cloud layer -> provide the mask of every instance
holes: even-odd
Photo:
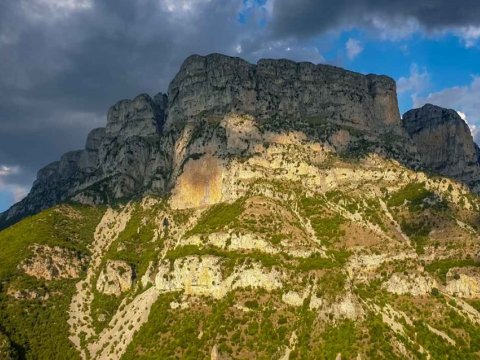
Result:
[[[355,27],[374,30],[382,36],[390,38],[401,38],[419,30],[424,30],[432,34],[447,31],[453,31],[470,43],[480,37],[480,2],[473,0],[459,0],[455,1],[437,0],[422,1],[414,0],[358,0],[354,1],[346,0],[299,0],[295,1],[285,0],[275,0],[272,17],[272,30],[276,37],[292,36],[300,38],[310,37],[328,31],[338,31],[342,29]]]

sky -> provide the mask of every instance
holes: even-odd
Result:
[[[83,148],[87,133],[93,128],[105,125],[107,108],[119,100],[134,97],[141,93],[155,94],[167,90],[168,84],[185,58],[194,53],[204,55],[215,52],[241,57],[255,63],[259,58],[279,58],[332,64],[363,73],[387,74],[396,80],[401,113],[427,102],[454,109],[466,120],[476,141],[480,142],[480,71],[480,1],[474,0],[157,0],[1,0],[0,5],[0,211],[4,210],[27,194],[40,168],[57,159],[66,151]]]

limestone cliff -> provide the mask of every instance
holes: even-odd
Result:
[[[161,130],[165,121],[166,103],[166,95],[160,93],[153,98],[145,94],[140,95],[132,100],[122,100],[109,109],[106,127],[92,130],[87,138],[85,149],[66,153],[59,160],[48,165],[40,170],[29,194],[25,199],[11,207],[3,216],[4,223],[10,223],[29,214],[35,213],[58,203],[70,200],[86,203],[109,203],[115,200],[130,197],[148,192],[165,193],[170,161],[169,139],[161,137]]]
[[[403,117],[403,125],[416,146],[425,167],[433,172],[460,180],[468,184],[478,193],[479,188],[480,170],[479,162],[480,150],[473,140],[469,127],[460,117],[457,112],[451,109],[446,109],[430,104],[426,104],[421,108],[408,111]]]
[[[194,55],[186,59],[178,73],[169,86],[169,113],[166,126],[174,126],[206,114],[221,115],[231,112],[251,115],[263,122],[271,122],[272,127],[285,120],[296,125],[303,122],[314,121],[318,123],[332,122],[380,133],[392,131],[402,134],[400,117],[397,102],[395,81],[385,76],[364,75],[328,65],[315,65],[311,63],[298,63],[284,59],[280,60],[262,59],[255,66],[239,58],[232,58],[217,54],[213,54],[205,57]]]
[[[463,183],[416,169],[403,156],[411,151],[429,167],[427,153],[418,152],[408,133],[377,130],[326,120],[310,122],[281,115],[267,117],[239,109],[207,110],[221,100],[208,100],[198,115],[177,114],[178,121],[169,124],[176,101],[162,95],[121,102],[111,109],[106,128],[92,131],[84,150],[70,154],[46,169],[34,187],[70,199],[92,203],[135,197],[111,206],[86,206],[75,202],[54,206],[0,231],[0,359],[14,347],[26,359],[52,359],[107,360],[192,358],[205,359],[407,359],[478,358],[480,325],[480,199]],[[47,180],[70,182],[71,188],[48,188]],[[181,107],[183,112],[194,106],[193,97]],[[422,114],[419,132],[429,124]],[[397,152],[397,144],[408,149]],[[148,181],[159,181],[155,188]],[[215,86],[203,96],[214,93]]]
[[[71,200],[88,204],[103,204],[150,194],[163,195],[173,194],[180,207],[192,207],[211,204],[226,198],[224,192],[231,191],[234,173],[228,171],[233,157],[240,157],[259,150],[271,135],[299,131],[311,140],[328,143],[335,151],[348,157],[361,157],[373,152],[398,161],[413,168],[418,168],[420,158],[425,168],[462,180],[471,186],[477,175],[477,150],[465,124],[445,110],[413,111],[400,118],[397,102],[395,82],[389,76],[363,75],[332,66],[285,60],[264,59],[253,65],[241,59],[216,54],[205,56],[194,55],[187,58],[168,88],[168,95],[160,93],[152,98],[144,93],[131,100],[122,100],[108,110],[106,127],[92,130],[87,139],[85,149],[64,154],[59,160],[41,169],[28,196],[0,216],[0,228],[55,204]],[[444,142],[447,147],[436,157],[437,147]],[[437,121],[429,124],[432,113]],[[435,129],[436,135],[427,135]]]

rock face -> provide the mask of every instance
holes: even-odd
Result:
[[[447,276],[447,284],[445,290],[448,294],[464,298],[480,298],[480,271],[476,268],[453,268],[448,271]]]
[[[470,185],[474,190],[479,191],[480,169],[479,162],[480,150],[473,140],[469,127],[460,117],[456,111],[439,107],[431,104],[426,104],[421,108],[408,111],[403,117],[403,125],[415,144],[426,168],[442,175],[458,179]]]
[[[406,275],[398,273],[396,273],[386,282],[385,282],[383,286],[388,292],[400,295],[406,294],[410,294],[416,296],[427,295],[431,293],[432,289],[438,286],[432,278],[417,274],[410,274]]]
[[[201,115],[210,114],[221,115],[231,112],[252,115],[262,121],[279,121],[286,120],[295,122],[312,120],[318,122],[326,120],[383,133],[391,130],[401,133],[395,82],[386,76],[364,75],[348,71],[330,65],[315,65],[311,63],[298,63],[287,60],[276,60],[264,59],[253,65],[239,58],[232,58],[217,54],[205,57],[194,55],[186,59],[178,73],[169,86],[169,115],[167,121],[167,127],[175,126]]]
[[[261,265],[256,263],[249,267],[237,267],[232,274],[225,278],[222,275],[221,260],[214,256],[205,256],[203,257],[189,256],[182,259],[175,260],[171,271],[169,261],[165,261],[160,264],[155,280],[155,287],[162,292],[170,292],[183,290],[185,294],[194,295],[210,296],[217,299],[224,297],[228,292],[238,288],[263,288],[268,291],[282,288],[281,275],[278,271],[265,269]]]
[[[51,280],[74,278],[79,277],[82,268],[86,263],[86,258],[80,258],[72,251],[58,247],[51,247],[43,245],[36,245],[33,249],[33,256],[23,261],[19,266],[25,273],[38,279]]]
[[[59,161],[53,162],[40,170],[28,196],[4,213],[0,223],[10,223],[29,214],[35,213],[43,209],[70,199],[87,204],[109,203],[115,200],[150,192],[157,193],[165,193],[169,162],[168,141],[159,135],[165,119],[166,103],[166,95],[160,93],[153,98],[145,94],[137,96],[134,100],[123,100],[112,106],[108,112],[106,128],[93,129],[88,136],[84,150],[74,151],[64,154]]]
[[[133,270],[129,264],[123,261],[117,260],[108,260],[104,270],[102,270],[97,281],[96,287],[98,291],[107,295],[111,295],[118,296],[132,287],[134,279],[134,274]]]
[[[70,200],[88,204],[102,204],[152,194],[164,196],[173,193],[178,207],[205,206],[219,201],[223,195],[219,192],[223,183],[230,181],[224,174],[232,155],[241,156],[246,152],[251,153],[263,145],[262,134],[267,131],[301,131],[310,138],[329,142],[337,152],[363,153],[373,151],[416,167],[416,158],[422,158],[425,167],[474,185],[473,180],[478,174],[478,151],[465,124],[451,111],[429,106],[405,114],[402,122],[398,110],[395,83],[390,77],[359,74],[328,65],[315,65],[311,63],[264,59],[253,65],[241,59],[215,54],[206,56],[193,55],[187,58],[168,88],[168,95],[160,93],[153,97],[143,94],[132,100],[123,100],[112,106],[108,112],[106,127],[92,130],[87,139],[85,149],[66,153],[59,160],[41,169],[28,196],[0,216],[0,228],[55,204]],[[251,119],[250,126],[238,125],[247,118]]]

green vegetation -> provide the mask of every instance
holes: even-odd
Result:
[[[231,293],[223,299],[216,301],[206,299],[195,305],[194,309],[178,310],[174,311],[170,309],[169,303],[177,298],[178,294],[161,295],[152,308],[148,322],[142,327],[129,346],[123,359],[166,359],[175,358],[190,359],[209,358],[212,349],[215,344],[219,353],[228,355],[234,358],[250,357],[255,358],[279,358],[283,352],[283,345],[287,343],[292,330],[291,325],[286,321],[281,322],[278,318],[275,308],[279,306],[278,301],[259,291],[240,291],[235,293]],[[248,312],[241,312],[235,311],[234,304],[242,303],[241,298],[260,298],[244,304],[252,310]]]
[[[455,267],[480,266],[480,263],[472,259],[444,259],[442,260],[437,260],[430,263],[425,266],[425,270],[432,274],[437,276],[445,285],[446,282],[446,275],[450,269]]]
[[[348,359],[355,358],[359,349],[358,348],[357,344],[359,333],[354,322],[350,320],[345,320],[336,325],[328,324],[322,336],[323,345],[321,353],[320,359],[335,359],[338,354],[341,353],[342,358]]]
[[[389,196],[387,203],[389,207],[397,207],[407,203],[409,210],[413,212],[419,211],[427,207],[436,210],[444,210],[449,207],[445,200],[441,199],[433,192],[426,189],[424,183],[411,183]]]
[[[317,284],[317,297],[323,297],[332,299],[344,292],[344,289],[347,278],[345,273],[341,271],[337,270],[329,270],[322,276]]]
[[[155,248],[160,248],[163,244],[163,239],[154,240],[154,231],[158,226],[155,221],[157,212],[162,205],[158,205],[152,209],[148,210],[143,210],[141,206],[137,204],[132,212],[131,217],[123,231],[119,234],[118,238],[110,248],[105,257],[104,262],[108,259],[123,260],[132,265],[137,274],[144,274],[147,269],[149,262],[155,259],[156,255]]]
[[[53,358],[66,360],[80,358],[68,337],[69,330],[67,322],[67,311],[69,307],[71,298],[74,293],[74,282],[62,280],[53,282],[47,286],[50,293],[57,292],[61,293],[51,297],[47,300],[14,300],[4,293],[0,293],[0,323],[12,343],[18,350],[20,358],[31,359],[41,359],[48,360]]]
[[[368,349],[365,356],[369,359],[401,359],[401,357],[396,354],[391,344],[391,340],[394,335],[388,326],[382,320],[381,316],[369,313],[366,319],[366,326],[368,330]]]
[[[112,295],[108,295],[101,293],[94,287],[93,292],[94,297],[91,306],[92,324],[96,332],[100,333],[102,329],[106,326],[117,311],[120,304],[123,298],[122,296],[117,297]]]
[[[240,199],[231,204],[225,203],[214,205],[204,213],[202,217],[194,228],[190,230],[186,236],[190,236],[196,234],[200,234],[216,232],[221,230],[228,225],[234,225],[238,223],[238,217],[242,214],[244,207],[244,199]]]
[[[0,232],[0,265],[0,280],[2,284],[0,295],[0,331],[5,334],[22,359],[75,359],[80,357],[68,338],[67,312],[77,279],[65,280],[41,281],[26,275],[16,267],[21,261],[30,255],[29,247],[36,243],[67,248],[85,254],[87,253],[87,245],[92,241],[95,228],[103,214],[103,207],[76,206],[61,206],[47,210],[37,215],[28,218]],[[18,300],[6,294],[10,286],[39,294],[37,299],[31,300]],[[51,295],[46,299],[40,298],[47,292]]]
[[[314,230],[317,236],[328,244],[332,244],[337,239],[343,236],[345,233],[342,227],[345,221],[343,217],[337,214],[329,214],[325,207],[325,200],[322,198],[303,198],[300,203],[304,215],[309,219]]]
[[[87,244],[91,242],[95,228],[103,214],[104,209],[101,207],[77,206],[62,206],[46,210],[39,214],[25,219],[18,223],[0,232],[0,265],[0,280],[4,281],[13,275],[17,273],[16,265],[24,259],[30,254],[29,247],[36,243],[51,246],[57,246],[85,253]]]
[[[7,336],[0,332],[0,359],[5,360],[13,360],[18,359],[18,354],[16,350],[13,347],[11,343],[9,338]]]
[[[327,239],[332,240],[344,235],[345,233],[341,226],[344,222],[344,218],[337,214],[336,214],[331,217],[326,218],[318,216],[311,218],[312,226],[317,236],[322,239]]]
[[[392,207],[399,206],[403,205],[405,202],[409,202],[412,206],[417,207],[423,204],[423,201],[434,194],[426,189],[424,183],[410,183],[403,188],[392,194],[389,198],[387,204]]]
[[[353,162],[357,161],[365,157],[370,153],[374,152],[374,150],[377,144],[374,142],[370,141],[363,137],[360,137],[353,140],[355,141],[350,142],[347,150],[342,152],[341,156],[345,160]]]
[[[407,222],[405,219],[401,219],[400,226],[402,230],[413,242],[416,250],[418,254],[423,254],[425,245],[427,245],[428,241],[428,236],[432,229],[432,225],[426,221],[421,218],[416,219]]]

